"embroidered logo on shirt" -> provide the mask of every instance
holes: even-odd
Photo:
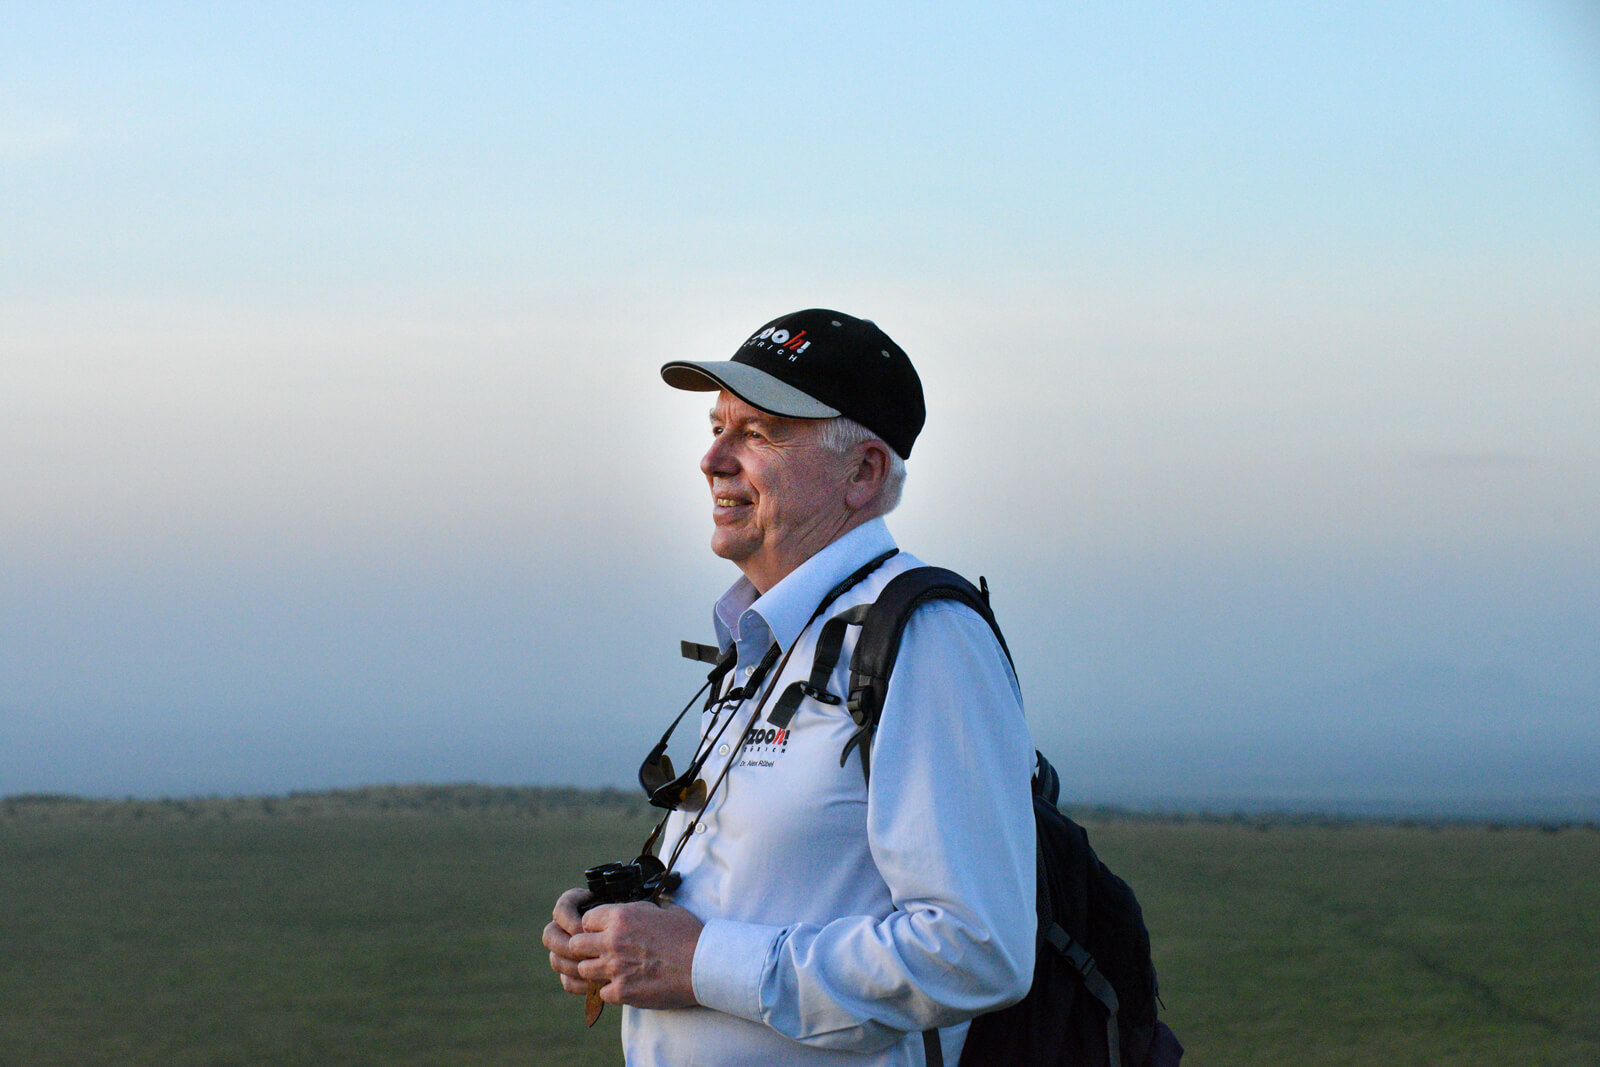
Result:
[[[789,730],[785,728],[757,728],[750,732],[741,751],[738,766],[771,767],[775,765],[775,759],[786,752],[789,735]]]

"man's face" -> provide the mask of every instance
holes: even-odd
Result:
[[[764,592],[851,526],[851,514],[844,501],[850,466],[848,460],[818,442],[819,424],[813,420],[797,420],[768,415],[723,390],[711,414],[712,443],[700,463],[713,495],[713,553],[737,564],[758,590]]]

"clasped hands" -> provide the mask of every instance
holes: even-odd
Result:
[[[600,983],[599,996],[604,1002],[646,1008],[676,1008],[696,1005],[692,984],[693,957],[703,925],[689,910],[672,903],[637,902],[599,905],[582,912],[581,908],[591,896],[587,889],[569,889],[558,900],[541,939],[550,953],[550,964],[567,993],[588,995],[592,983]]]

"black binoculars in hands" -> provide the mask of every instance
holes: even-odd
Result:
[[[591,898],[579,907],[584,911],[600,904],[653,900],[675,888],[681,877],[675,873],[669,873],[659,858],[647,853],[629,862],[613,862],[590,867],[584,871]]]

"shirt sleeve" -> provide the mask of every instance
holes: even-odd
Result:
[[[939,601],[920,607],[906,627],[873,745],[867,809],[868,847],[895,905],[887,917],[847,916],[822,924],[804,923],[778,928],[713,919],[702,932],[694,969],[695,992],[703,1005],[768,1025],[789,1038],[821,1047],[867,1052],[885,1048],[912,1032],[951,1025],[1020,1000],[1031,984],[1035,944],[1035,830],[1028,780],[1035,755],[1011,668],[987,623],[965,606]]]

